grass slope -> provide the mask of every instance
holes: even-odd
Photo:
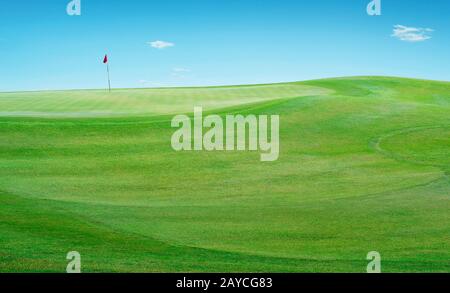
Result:
[[[65,254],[74,249],[81,253],[84,272],[202,271],[365,272],[366,254],[374,249],[382,255],[382,270],[386,272],[450,272],[450,83],[383,77],[354,77],[272,85],[174,89],[116,90],[110,94],[100,91],[75,91],[20,93],[0,93],[0,272],[65,271]],[[172,113],[191,112],[194,105],[203,106],[212,113],[279,114],[281,121],[281,152],[279,161],[262,164],[256,152],[174,152],[170,145]]]

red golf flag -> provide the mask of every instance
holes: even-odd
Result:
[[[108,63],[108,57],[106,54],[103,61],[104,64]]]

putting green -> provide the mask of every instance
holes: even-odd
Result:
[[[0,117],[48,117],[52,118],[85,117],[83,118],[140,115],[154,115],[171,114],[192,111],[193,105],[201,105],[207,110],[215,109],[276,99],[292,98],[326,93],[331,91],[322,88],[295,84],[275,84],[273,85],[259,85],[228,87],[148,89],[118,89],[110,92],[103,90],[57,91],[35,92],[0,93]]]
[[[111,94],[104,91],[75,91],[20,93],[0,93],[0,272],[65,272],[67,251],[79,251],[82,258],[82,270],[86,272],[216,272],[365,272],[367,264],[366,256],[369,251],[381,252],[383,272],[450,272],[450,244],[450,188],[449,169],[450,83],[387,77],[352,77],[270,85],[200,88],[114,90]],[[169,125],[174,113],[192,113],[194,106],[202,106],[209,112],[223,116],[229,114],[280,115],[280,158],[274,162],[261,162],[259,152],[175,152],[171,147],[171,137],[174,131]]]

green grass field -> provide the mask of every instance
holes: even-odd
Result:
[[[366,254],[374,250],[381,253],[383,272],[450,272],[450,83],[385,77],[354,77],[281,84],[228,87],[114,90],[111,94],[100,90],[9,93],[0,93],[0,272],[65,272],[67,251],[80,251],[83,272],[366,272]],[[194,106],[203,106],[208,113],[280,114],[280,159],[274,162],[259,162],[259,152],[177,152],[172,150],[170,121],[174,113],[192,113]]]

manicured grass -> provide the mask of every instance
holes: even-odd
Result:
[[[383,272],[450,272],[450,83],[385,77],[353,77],[271,85],[199,88],[115,90],[110,94],[103,91],[75,91],[16,93],[0,93],[0,272],[65,272],[67,251],[77,250],[82,254],[82,271],[159,272],[201,271],[302,272],[365,272],[367,252],[375,250],[381,253]],[[258,152],[176,152],[172,150],[170,120],[174,113],[191,113],[194,106],[202,106],[211,113],[280,114],[280,159],[274,162],[260,162]]]

